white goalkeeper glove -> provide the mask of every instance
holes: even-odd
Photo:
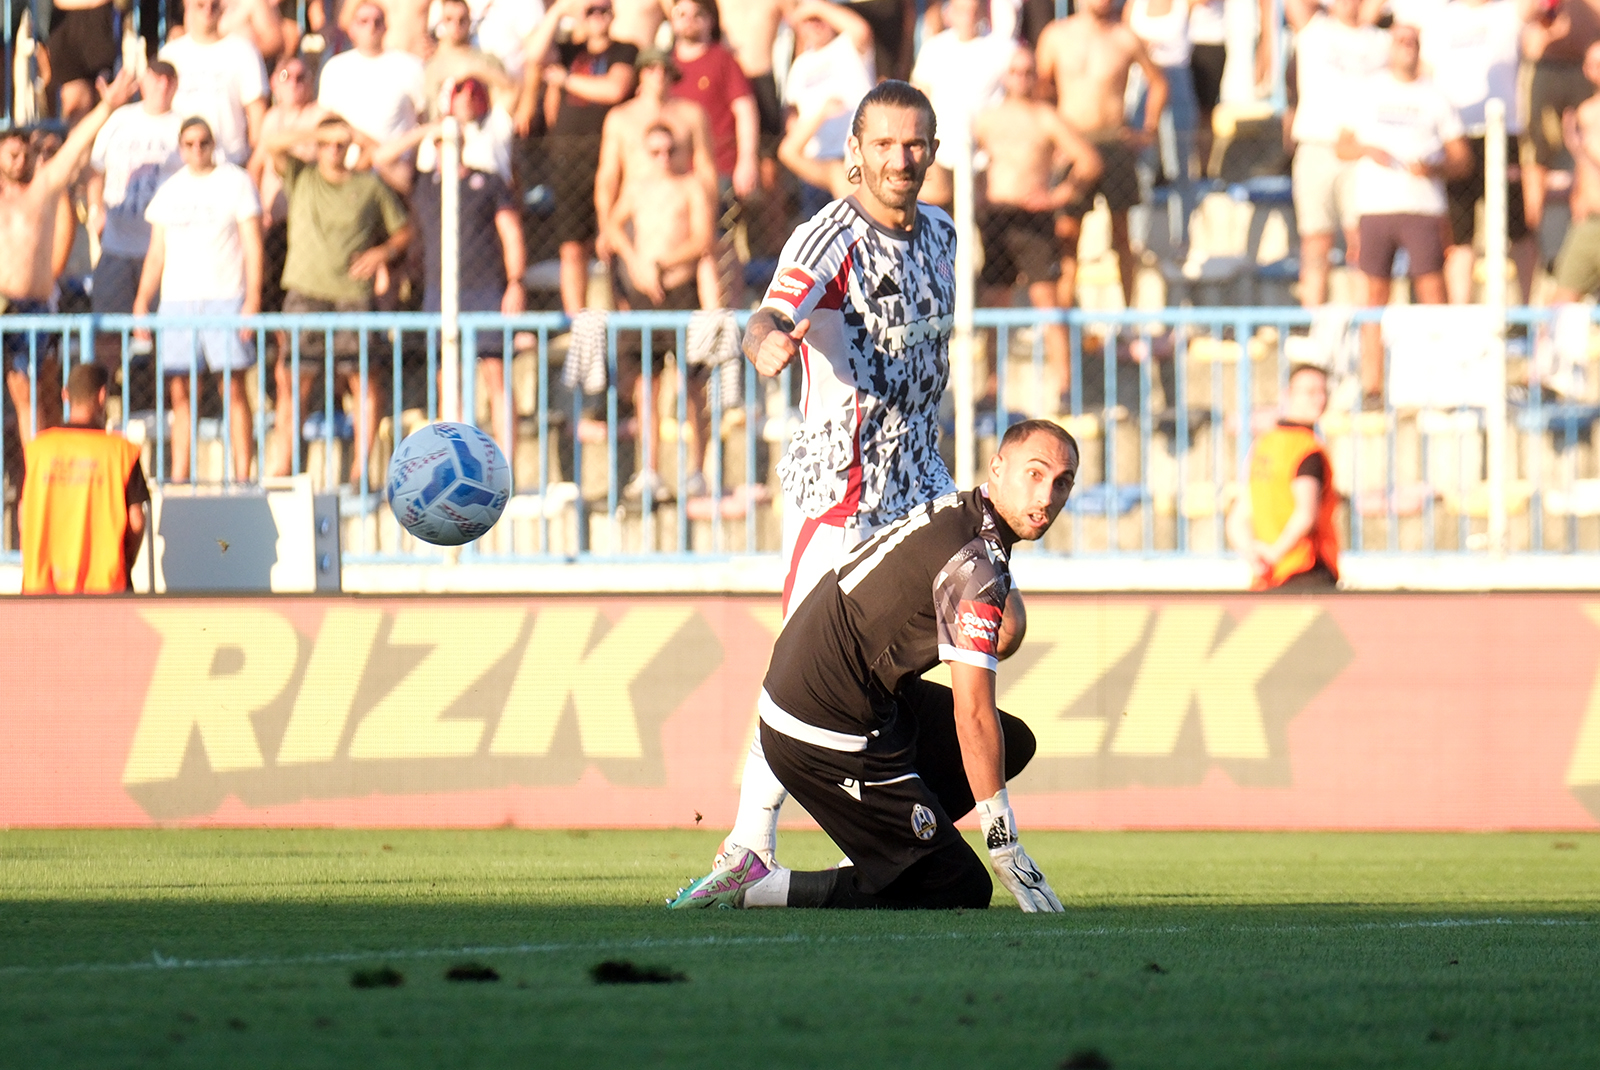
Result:
[[[1064,908],[1037,866],[1028,856],[1018,841],[1014,815],[1009,803],[1007,789],[1002,789],[992,797],[976,803],[984,838],[990,854],[992,868],[1003,886],[1013,895],[1023,912],[1063,912]]]

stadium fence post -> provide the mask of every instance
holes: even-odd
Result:
[[[461,421],[463,416],[461,402],[461,342],[459,320],[459,232],[460,128],[457,119],[446,116],[442,122],[442,136],[438,162],[441,180],[441,279],[440,304],[441,326],[441,368],[440,415],[444,421]]]
[[[974,227],[974,182],[970,136],[965,130],[956,132],[958,142],[953,173],[953,220],[957,237],[954,264],[954,332],[951,349],[951,371],[954,381],[956,482],[961,489],[975,486],[976,463],[974,433],[974,386],[973,357],[975,286],[973,245],[977,238]]]
[[[1486,409],[1487,480],[1489,485],[1488,544],[1491,555],[1502,556],[1506,553],[1507,510],[1506,505],[1506,326],[1508,191],[1507,127],[1504,102],[1492,98],[1486,104],[1485,179],[1485,299],[1490,315],[1489,357],[1493,369]]]

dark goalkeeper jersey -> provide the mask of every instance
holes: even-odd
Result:
[[[1017,537],[994,511],[984,488],[944,496],[919,507],[853,549],[835,571],[824,576],[785,625],[776,642],[763,689],[774,705],[811,726],[855,736],[873,735],[894,717],[894,694],[904,679],[917,677],[941,661],[962,662],[993,670],[997,663],[998,634],[1004,604],[1011,587],[1008,558]]]

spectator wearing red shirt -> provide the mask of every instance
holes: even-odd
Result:
[[[672,89],[672,96],[694,101],[705,111],[711,128],[713,156],[720,179],[731,181],[732,193],[741,200],[754,190],[758,176],[758,112],[754,91],[730,50],[721,43],[720,22],[715,0],[676,0],[670,12],[675,42],[673,55],[683,76]]]

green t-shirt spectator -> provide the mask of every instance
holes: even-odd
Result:
[[[288,203],[288,249],[282,280],[284,289],[322,300],[340,302],[369,301],[372,296],[372,280],[352,278],[348,272],[349,263],[358,254],[381,243],[407,223],[407,213],[399,197],[372,172],[350,172],[342,183],[329,183],[315,165],[286,154],[283,181]]]

